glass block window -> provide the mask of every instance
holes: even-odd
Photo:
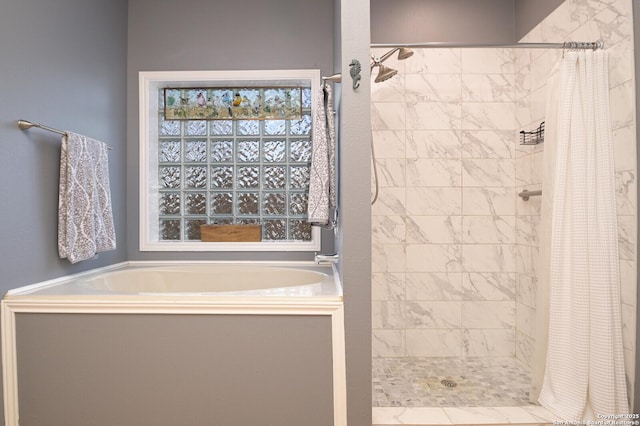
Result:
[[[158,88],[157,140],[151,142],[157,145],[158,226],[160,242],[184,242],[200,240],[200,225],[205,224],[262,224],[262,242],[297,241],[306,242],[312,240],[312,229],[306,219],[312,145],[311,140],[311,88],[303,88],[302,118],[289,120],[164,120],[164,88]]]

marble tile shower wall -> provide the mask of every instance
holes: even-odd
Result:
[[[542,198],[536,197],[524,202],[515,196],[522,188],[540,189],[542,180],[542,158],[544,146],[520,146],[517,132],[536,128],[544,118],[547,77],[563,52],[556,50],[486,49],[417,49],[414,56],[404,61],[388,60],[386,64],[399,70],[399,74],[387,82],[372,85],[372,117],[373,139],[379,167],[380,196],[373,208],[373,351],[375,357],[469,356],[516,356],[530,366],[534,347],[540,210]],[[633,42],[631,0],[568,0],[520,41],[541,42],[561,42],[569,40],[604,40],[610,53],[610,94],[614,136],[620,246],[623,329],[627,377],[634,376],[636,295],[636,229],[637,217]],[[385,50],[373,50],[373,54],[382,54]]]
[[[372,85],[372,127],[379,174],[380,197],[373,207],[373,352],[375,357],[514,356],[516,333],[516,276],[515,125],[515,57],[512,49],[416,49],[414,56],[405,61],[389,60],[386,64],[400,71],[392,80]]]
[[[635,98],[633,48],[632,0],[567,0],[524,38],[522,42],[561,42],[569,40],[591,41],[600,39],[604,41],[610,57],[610,101],[614,143],[619,239],[619,249],[622,302],[623,337],[627,378],[634,377],[636,306],[637,283],[636,274],[636,225],[637,221],[636,178]],[[536,274],[538,233],[541,198],[532,198],[529,202],[516,204],[517,279],[516,306],[517,315],[516,352],[518,357],[530,365],[535,333],[535,299],[537,284]],[[516,127],[529,128],[537,126],[544,116],[546,93],[546,79],[563,52],[556,50],[517,50],[515,54],[516,90]],[[543,144],[533,147],[516,147],[516,186],[538,189],[542,181],[541,171]]]

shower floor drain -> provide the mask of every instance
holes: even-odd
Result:
[[[457,386],[457,383],[453,380],[445,379],[441,381],[441,384],[447,387],[448,387],[452,388]]]

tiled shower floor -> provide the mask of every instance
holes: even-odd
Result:
[[[508,407],[532,405],[528,398],[530,379],[529,369],[514,358],[373,358],[373,407]],[[442,384],[441,380],[453,380],[458,384],[454,387],[448,387]]]

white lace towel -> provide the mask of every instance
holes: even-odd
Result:
[[[315,117],[313,122],[312,141],[312,160],[311,164],[308,209],[308,222],[316,226],[329,226],[330,209],[335,208],[336,190],[335,149],[335,125],[331,90],[329,86],[325,85],[318,99]]]
[[[108,165],[107,144],[68,131],[62,139],[59,195],[58,246],[60,258],[67,258],[72,264],[95,257],[98,252],[116,249],[115,232],[112,213]]]

